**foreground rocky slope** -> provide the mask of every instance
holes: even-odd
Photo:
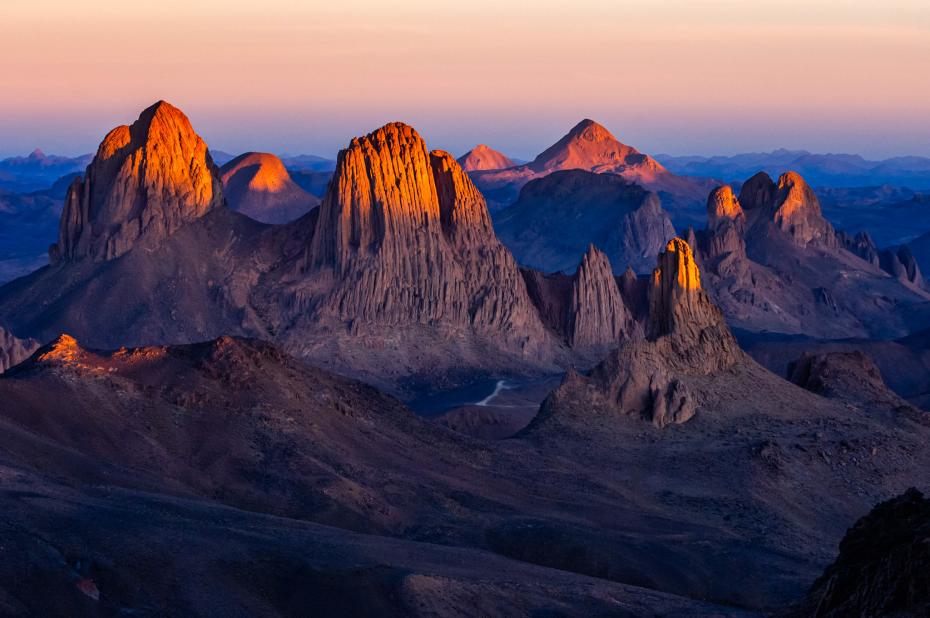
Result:
[[[930,502],[918,490],[910,489],[902,495],[878,505],[849,530],[840,544],[838,558],[815,583],[806,600],[795,612],[796,616],[834,617],[847,616],[922,616],[930,613]]]

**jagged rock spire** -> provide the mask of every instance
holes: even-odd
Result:
[[[145,110],[133,125],[116,127],[103,140],[83,179],[77,179],[69,188],[62,216],[58,243],[49,251],[52,261],[89,257],[106,260],[118,257],[140,243],[157,245],[181,227],[223,204],[223,197],[219,173],[208,152],[207,145],[194,131],[187,117],[178,109],[162,100]]]
[[[624,337],[633,336],[637,326],[630,312],[623,301],[618,284],[612,273],[611,265],[607,256],[592,244],[588,249],[574,278],[570,310],[569,341],[573,347],[579,348],[590,347],[608,347],[616,344]]]

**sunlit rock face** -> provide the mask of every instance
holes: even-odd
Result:
[[[293,181],[281,160],[276,156],[268,153],[250,152],[235,158],[223,166],[221,170],[224,193],[229,207],[263,223],[284,223],[298,218],[319,204],[319,199],[305,191]]]
[[[701,276],[690,247],[683,239],[674,238],[659,256],[649,292],[649,313],[647,319],[647,339],[626,339],[586,376],[570,373],[559,388],[543,403],[538,423],[545,423],[554,416],[573,414],[580,410],[589,410],[594,414],[609,414],[643,419],[658,427],[687,422],[700,408],[700,397],[691,384],[693,378],[710,375],[727,370],[744,358],[719,309],[714,305],[701,287]]]
[[[448,153],[428,150],[424,141],[412,127],[394,122],[352,142],[339,154],[336,172],[321,207],[306,262],[311,277],[333,280],[332,288],[308,304],[321,314],[358,325],[442,324],[449,327],[469,326],[482,332],[502,335],[502,339],[529,350],[549,338],[526,292],[525,284],[512,256],[496,239],[483,197],[460,166]]]
[[[463,170],[467,172],[502,169],[512,167],[516,164],[512,160],[502,153],[483,144],[479,144],[474,148],[463,155],[457,160]]]
[[[613,275],[611,265],[606,255],[591,244],[574,278],[569,316],[569,341],[574,348],[592,347],[597,348],[606,348],[618,344],[621,339],[635,334],[637,325],[621,296],[619,286]]]
[[[776,184],[765,172],[760,172],[745,182],[740,191],[739,202],[744,210],[750,226],[761,228],[768,224],[772,224],[799,246],[804,247],[811,245],[826,247],[837,247],[836,234],[832,226],[823,216],[819,201],[811,188],[801,176],[795,172],[790,171],[781,175]]]
[[[208,152],[206,143],[195,133],[188,119],[181,111],[161,100],[144,111],[133,125],[116,127],[105,137],[83,178],[76,180],[68,190],[60,227],[59,240],[50,251],[52,262],[88,257],[99,260],[115,259],[137,245],[157,246],[181,227],[224,203],[219,173]]]

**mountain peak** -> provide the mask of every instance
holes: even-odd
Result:
[[[40,161],[46,159],[46,155],[40,148],[36,148],[28,155],[28,159],[36,161]]]
[[[478,171],[509,168],[515,165],[513,161],[501,152],[495,150],[484,144],[479,144],[459,158],[458,162],[466,172]]]
[[[263,223],[284,223],[298,218],[320,203],[318,198],[306,192],[294,182],[281,159],[270,153],[250,152],[233,158],[220,169],[224,192],[229,207]]]
[[[601,124],[591,119],[583,119],[570,130],[568,135],[576,139],[583,139],[589,141],[609,141],[607,140],[617,141],[615,137]]]
[[[716,229],[727,222],[735,222],[745,220],[745,215],[738,199],[729,185],[726,185],[716,188],[711,192],[708,198],[707,210],[708,216],[708,225],[710,229]]]
[[[224,203],[219,173],[208,152],[206,143],[195,133],[187,117],[178,109],[162,100],[144,110],[131,126],[119,126],[109,132],[102,142],[83,179],[75,182],[69,190],[62,215],[58,244],[51,249],[52,259],[89,257],[105,260],[113,259],[132,249],[140,241],[157,244],[185,225]]]

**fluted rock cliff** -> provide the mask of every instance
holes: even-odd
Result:
[[[224,204],[219,173],[210,156],[206,144],[194,131],[187,117],[178,109],[161,100],[144,111],[131,126],[118,126],[105,137],[83,178],[76,180],[69,188],[62,216],[58,243],[51,248],[52,262],[88,257],[98,260],[109,260],[120,256],[139,244],[157,246],[183,226]]]
[[[907,245],[903,245],[896,248],[891,248],[881,252],[879,259],[879,264],[882,269],[900,281],[909,283],[919,288],[926,288],[926,283],[916,260]]]
[[[613,275],[611,265],[606,255],[592,245],[585,254],[574,279],[569,317],[569,341],[574,348],[595,347],[609,347],[616,344],[624,337],[633,336],[637,325],[621,296],[619,287]]]
[[[718,310],[701,287],[699,271],[688,244],[680,238],[674,238],[659,257],[649,292],[648,338],[643,340],[626,340],[586,376],[572,373],[544,403],[540,413],[540,423],[566,409],[590,409],[592,413],[643,418],[658,427],[687,422],[697,412],[701,403],[699,394],[689,384],[689,377],[704,376],[727,370],[744,357]]]
[[[321,205],[312,240],[288,304],[295,313],[316,323],[341,322],[358,331],[383,334],[392,327],[436,326],[438,330],[468,329],[517,354],[551,355],[551,339],[528,296],[523,279],[512,256],[495,237],[484,199],[452,156],[442,151],[428,151],[425,142],[412,127],[394,122],[352,142],[339,156],[334,178]]]
[[[30,339],[23,340],[16,337],[10,332],[0,326],[0,373],[2,373],[11,367],[23,361],[37,349],[39,345],[37,341]]]
[[[770,223],[799,246],[817,245],[823,247],[837,247],[836,234],[832,226],[823,216],[819,201],[811,188],[797,172],[788,171],[779,177],[777,184],[765,173],[761,172],[749,179],[741,188],[739,201],[745,211],[750,226],[763,230]]]
[[[273,154],[250,152],[236,157],[224,165],[221,170],[224,193],[229,207],[260,222],[277,224],[287,222],[298,218],[319,204],[319,198],[305,191],[293,181],[281,160]]]
[[[581,170],[556,171],[527,184],[522,190],[516,203],[495,215],[495,227],[501,239],[522,265],[549,272],[554,271],[574,272],[588,245],[594,243],[606,254],[618,274],[630,266],[638,272],[650,272],[656,256],[675,232],[668,213],[663,209],[658,196],[614,174],[597,174]]]
[[[511,159],[502,153],[489,147],[484,144],[480,144],[475,147],[457,159],[458,162],[464,171],[468,172],[489,170],[505,169],[516,165]]]
[[[880,258],[877,246],[871,236],[866,232],[859,232],[854,237],[842,231],[837,233],[837,237],[839,245],[854,254],[866,261],[876,266],[880,266]]]

